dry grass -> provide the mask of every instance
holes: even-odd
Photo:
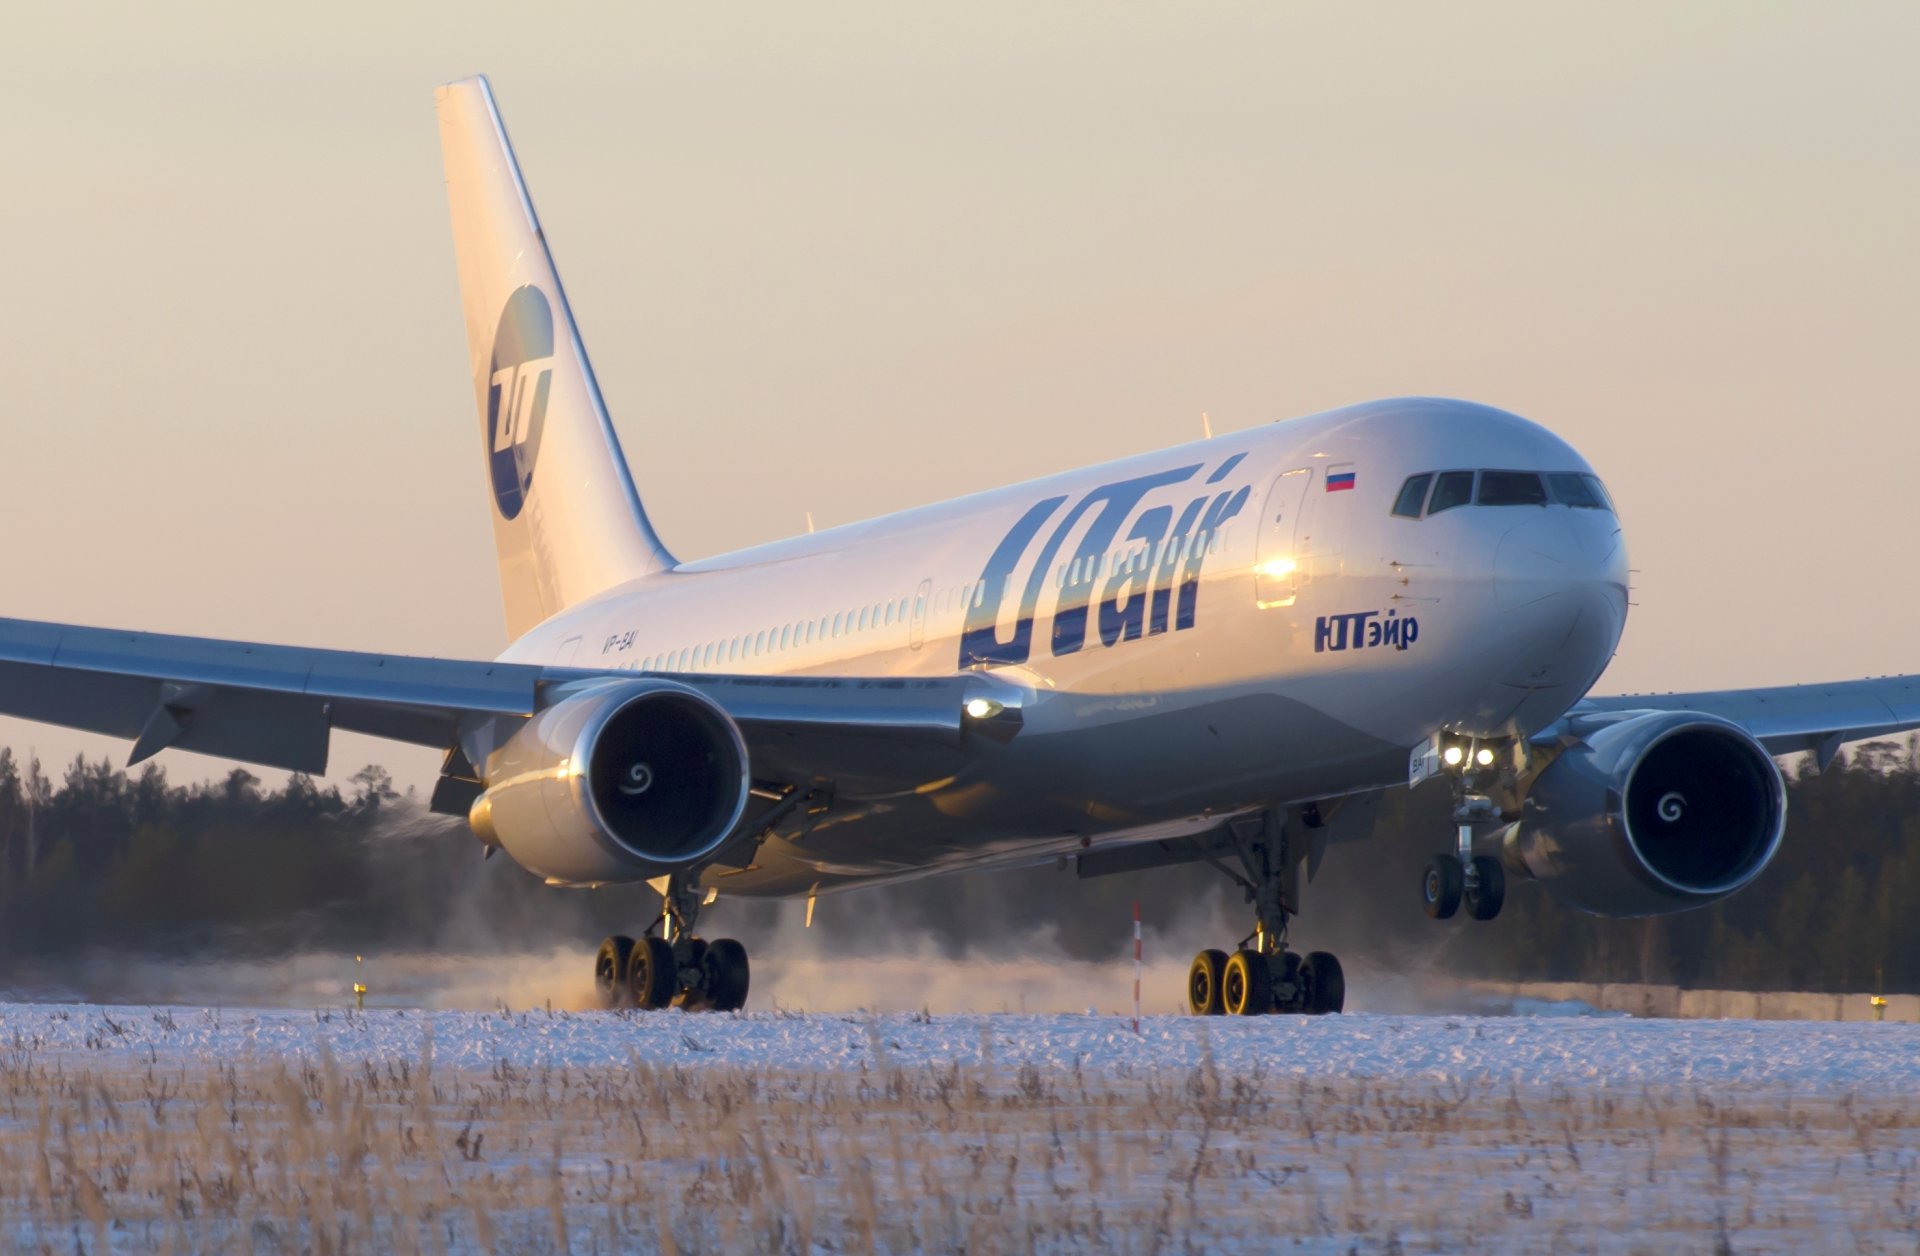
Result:
[[[1464,1245],[1597,1250],[1911,1248],[1920,1217],[1920,1146],[1904,1096],[1789,1096],[1756,1091],[1481,1088],[1428,1080],[1306,1080],[1223,1076],[1216,1070],[1117,1077],[1013,1063],[894,1069],[875,1029],[876,1066],[863,1072],[759,1072],[735,1065],[448,1072],[427,1058],[371,1066],[232,1061],[198,1068],[81,1063],[0,1052],[0,1244],[54,1250],[436,1251],[1135,1251],[1318,1249],[1457,1249]]]

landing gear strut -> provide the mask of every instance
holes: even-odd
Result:
[[[1255,910],[1256,929],[1231,954],[1214,949],[1200,951],[1189,968],[1188,1009],[1195,1015],[1257,1015],[1277,1012],[1315,1014],[1340,1012],[1344,1005],[1344,976],[1338,960],[1331,953],[1315,952],[1302,956],[1286,948],[1288,922],[1298,911],[1300,855],[1289,842],[1281,815],[1272,812],[1253,819],[1228,823],[1238,871],[1215,860],[1208,861],[1240,885]]]
[[[655,1010],[675,1005],[690,1010],[736,1011],[745,1005],[749,984],[749,965],[745,946],[730,938],[706,942],[692,932],[703,902],[693,876],[673,876],[669,881],[661,913],[639,939],[616,935],[602,941],[595,962],[595,984],[603,1007]]]

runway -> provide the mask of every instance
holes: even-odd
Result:
[[[201,1009],[0,1004],[0,1246],[89,1250],[298,1250],[1072,1252],[1443,1250],[1908,1250],[1920,1210],[1920,1136],[1908,1104],[1920,1076],[1920,1025],[1372,1015],[1220,1020],[1094,1016],[465,1012]]]
[[[212,1060],[314,1060],[324,1051],[345,1063],[417,1061],[430,1045],[435,1063],[448,1068],[595,1068],[647,1064],[808,1072],[960,1065],[1018,1066],[1124,1072],[1191,1070],[1208,1062],[1227,1073],[1275,1078],[1420,1078],[1478,1083],[1595,1087],[1692,1084],[1811,1092],[1841,1088],[1898,1092],[1920,1086],[1920,1025],[1819,1022],[1658,1020],[1556,1014],[1512,1017],[1363,1015],[1254,1018],[1147,1016],[1135,1035],[1125,1015],[950,1015],[756,1012],[734,1015],[555,1011],[287,1010],[0,1004],[0,1043],[40,1059],[60,1057],[104,1067],[132,1061],[182,1066]]]

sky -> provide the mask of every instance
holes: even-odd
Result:
[[[1920,318],[1920,7],[1905,4],[967,5],[54,5],[9,5],[9,66],[0,79],[0,238],[7,242],[0,338],[11,388],[0,615],[447,657],[489,657],[505,645],[432,106],[433,85],[479,70],[490,74],[640,489],[669,547],[688,559],[868,516],[1197,437],[1203,411],[1219,433],[1370,398],[1419,393],[1486,400],[1547,424],[1588,456],[1620,502],[1635,570],[1634,611],[1603,692],[1759,685],[1920,671],[1920,593],[1903,577],[1914,497]],[[406,784],[431,780],[435,753],[338,736],[337,776],[377,759]],[[55,763],[125,745],[3,720],[0,739]],[[222,763],[167,751],[176,778],[225,772]]]

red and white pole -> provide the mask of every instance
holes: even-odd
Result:
[[[1138,1035],[1140,1031],[1142,976],[1142,933],[1140,907],[1136,900],[1133,909],[1133,933],[1135,956],[1135,970],[1133,988],[1133,1031]]]

